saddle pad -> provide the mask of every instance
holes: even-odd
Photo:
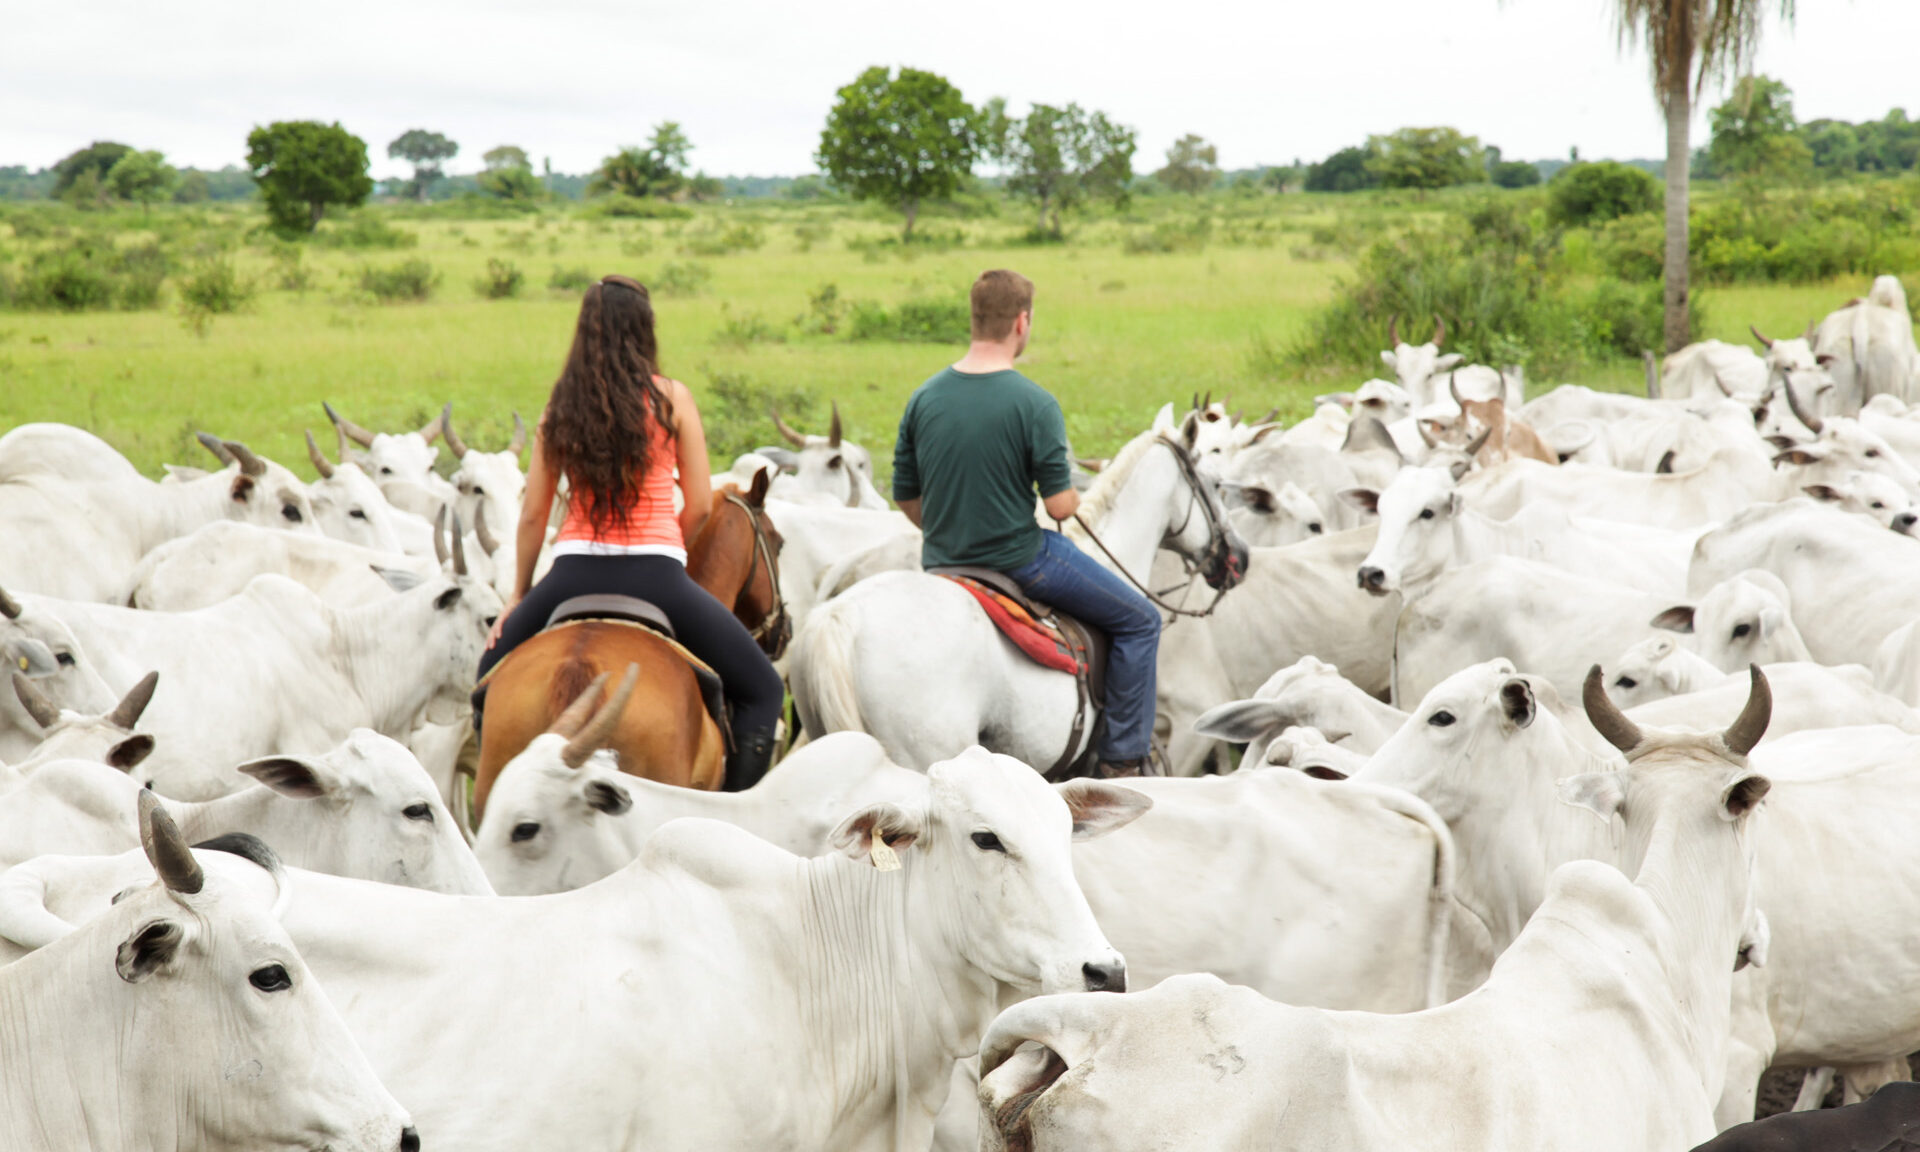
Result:
[[[1000,593],[971,578],[941,573],[942,578],[951,580],[974,596],[995,626],[1030,658],[1042,666],[1078,676],[1085,668],[1058,632],[1034,619],[1022,606]]]

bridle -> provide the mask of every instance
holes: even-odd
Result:
[[[727,492],[724,496],[725,501],[740,508],[748,519],[754,538],[749,569],[742,586],[743,591],[751,589],[755,577],[763,565],[767,570],[774,607],[748,632],[770,659],[780,659],[792,636],[792,622],[780,586],[778,565],[761,518],[761,512],[735,493]]]
[[[1210,537],[1204,553],[1206,567],[1218,567],[1222,572],[1222,582],[1216,588],[1214,597],[1203,610],[1196,611],[1171,604],[1139,581],[1112,553],[1087,523],[1076,512],[1074,520],[1123,577],[1159,608],[1176,616],[1203,618],[1212,614],[1225,594],[1239,582],[1230,542],[1230,532],[1222,512],[1210,498],[1206,482],[1199,474],[1195,462],[1183,448],[1164,433],[1158,433],[1155,440],[1169,450],[1192,497],[1181,523],[1168,534],[1178,536],[1185,532],[1197,503],[1205,519]],[[1194,575],[1203,575],[1201,564],[1182,554],[1181,559],[1190,583]]]

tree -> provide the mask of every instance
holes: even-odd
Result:
[[[1611,0],[1622,47],[1643,41],[1648,49],[1656,98],[1665,112],[1667,132],[1664,276],[1665,336],[1668,354],[1689,344],[1689,191],[1690,125],[1694,102],[1710,79],[1747,70],[1757,49],[1764,9],[1772,3],[1786,20],[1793,19],[1795,0]]]
[[[588,195],[619,194],[642,198],[648,197],[673,198],[686,187],[685,170],[688,156],[693,146],[676,122],[666,121],[656,126],[649,144],[644,148],[629,145],[605,160],[588,182]]]
[[[1196,134],[1189,133],[1179,138],[1166,152],[1166,165],[1155,173],[1155,178],[1171,190],[1196,195],[1212,187],[1219,175],[1217,148]]]
[[[130,146],[114,142],[96,141],[58,161],[54,166],[56,176],[53,193],[56,198],[66,197],[83,175],[91,174],[93,191],[96,195],[103,186],[106,175],[120,159],[133,150]]]
[[[1549,217],[1554,223],[1577,226],[1604,223],[1622,216],[1653,211],[1659,200],[1657,181],[1643,169],[1611,161],[1572,164],[1556,174],[1550,189]]]
[[[837,92],[822,133],[816,161],[831,183],[855,199],[891,204],[905,215],[903,239],[910,239],[921,204],[950,198],[969,177],[981,145],[977,114],[954,85],[935,73],[902,67],[896,75],[877,65]]]
[[[178,186],[174,194],[174,199],[177,203],[188,204],[202,203],[211,199],[212,193],[211,184],[205,172],[189,169],[182,172]]]
[[[523,149],[512,145],[501,145],[483,154],[484,169],[475,179],[484,194],[504,200],[532,200],[538,198],[542,190],[540,181],[533,173],[528,155]]]
[[[149,211],[151,203],[170,195],[179,178],[178,171],[165,163],[163,154],[157,151],[128,151],[107,173],[105,184],[109,193],[121,199],[140,202],[144,215]]]
[[[1541,181],[1540,172],[1534,164],[1520,161],[1500,161],[1491,166],[1489,175],[1495,185],[1502,188],[1514,189],[1538,185]]]
[[[1757,176],[1778,178],[1806,171],[1812,164],[1812,149],[1798,134],[1798,125],[1793,112],[1791,91],[1784,83],[1766,76],[1752,76],[1739,79],[1730,98],[1710,112],[1711,136],[1707,154],[1708,168],[1714,176]]]
[[[679,123],[674,121],[664,121],[657,125],[649,142],[649,149],[665,168],[683,176],[688,166],[688,158],[694,147]]]
[[[457,154],[459,145],[442,134],[422,129],[410,129],[388,144],[387,153],[390,158],[403,159],[414,165],[414,176],[411,184],[416,198],[425,201],[429,186],[444,175],[441,164]]]
[[[365,142],[336,123],[329,125],[314,121],[290,121],[254,128],[248,138],[248,164],[275,228],[284,232],[313,232],[329,205],[358,206],[370,196],[374,184],[368,175],[369,162]]]
[[[988,152],[1009,169],[1006,187],[1011,193],[1034,201],[1037,211],[1036,231],[1062,235],[1061,215],[1094,198],[1105,198],[1124,205],[1133,174],[1131,163],[1136,144],[1133,129],[1110,122],[1102,112],[1087,113],[1074,103],[1063,108],[1034,104],[1024,120],[1005,117],[1003,98],[996,98],[984,108],[983,122]]]
[[[1336,152],[1323,161],[1309,166],[1304,184],[1306,191],[1344,193],[1357,191],[1374,186],[1375,180],[1370,163],[1371,153],[1367,148],[1351,147]]]
[[[1405,128],[1390,135],[1369,137],[1370,169],[1379,185],[1390,188],[1414,188],[1423,196],[1430,189],[1477,182],[1486,179],[1485,159],[1479,140],[1450,127]]]

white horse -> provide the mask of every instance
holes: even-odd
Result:
[[[877,738],[893,762],[920,770],[976,743],[1043,769],[1064,759],[1079,703],[1074,677],[1036,664],[1004,638],[969,592],[941,576],[903,571],[875,575],[814,610],[793,649],[791,687],[805,729],[814,736],[841,730],[865,731]],[[1247,547],[1229,528],[1218,495],[1192,466],[1201,421],[1191,413],[1175,432],[1148,431],[1128,443],[1083,498],[1079,516],[1112,554],[1110,558],[1074,524],[1066,530],[1075,543],[1110,570],[1117,563],[1141,585],[1147,580],[1156,550],[1164,545],[1198,566],[1213,589],[1230,588],[1245,570]],[[1082,754],[1093,734],[1089,723],[1072,752]]]

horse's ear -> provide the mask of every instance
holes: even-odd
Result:
[[[771,483],[771,473],[766,468],[756,470],[752,483],[743,498],[750,506],[758,509],[763,508],[765,499]]]

